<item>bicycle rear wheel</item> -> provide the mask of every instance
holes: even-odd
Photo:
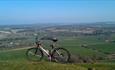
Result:
[[[70,58],[70,54],[68,50],[64,48],[55,48],[53,52],[52,53],[52,60],[60,63],[65,63],[69,62]]]
[[[26,53],[27,59],[33,61],[41,61],[43,57],[43,52],[38,48],[31,48],[27,50]]]

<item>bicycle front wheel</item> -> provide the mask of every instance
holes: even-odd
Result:
[[[69,62],[70,58],[70,54],[68,50],[64,48],[55,48],[53,52],[52,53],[52,60],[58,62],[62,63],[66,63]]]
[[[35,61],[41,61],[43,57],[43,52],[38,48],[31,48],[27,50],[26,55],[28,59],[28,60]]]

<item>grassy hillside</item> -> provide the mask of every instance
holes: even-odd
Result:
[[[88,68],[92,68],[94,70],[114,70],[115,69],[115,65],[111,64],[60,64],[58,63],[44,62],[35,63],[31,62],[0,62],[0,70],[88,70]]]
[[[5,63],[0,63],[0,70],[55,70],[53,69],[58,70],[87,70],[86,67],[79,66],[75,65],[64,64],[60,64],[47,62],[34,63],[30,62],[20,62],[16,63],[18,62],[12,62],[14,63],[10,62],[12,63],[7,62]]]
[[[27,60],[25,54],[25,53],[27,49],[28,48],[20,49],[17,48],[16,50],[12,50],[12,49],[0,51],[0,70],[88,70],[88,68],[94,68],[94,70],[114,70],[115,68],[115,63],[114,63],[115,61],[110,61],[106,60],[106,61],[104,60],[100,62],[92,64],[74,64],[76,63],[68,64],[64,64],[49,62],[44,60],[40,62],[32,62]],[[93,57],[95,55],[105,57],[106,55],[104,54],[105,52],[114,53],[115,48],[114,47],[115,44],[113,43],[107,43],[102,40],[98,40],[97,37],[89,36],[91,37],[86,36],[88,37],[63,37],[61,38],[60,36],[58,44],[60,45],[57,45],[63,47],[67,49],[71,52],[71,54],[84,56],[88,56]],[[86,44],[90,47],[88,48],[79,47],[83,44]],[[98,52],[94,50],[92,50],[92,48],[96,48],[96,49],[101,51],[102,52]]]
[[[15,51],[10,51],[4,52],[0,52],[0,57],[1,55],[0,62],[0,70],[55,70],[53,69],[58,70],[88,70],[88,68],[93,68],[97,70],[103,70],[101,69],[106,70],[114,70],[115,68],[115,64],[113,63],[114,64],[110,63],[103,63],[99,64],[101,63],[91,64],[66,64],[54,63],[45,61],[37,62],[32,62],[27,60],[24,53],[25,53],[26,50],[17,50]]]
[[[96,70],[103,70],[101,69],[106,70],[114,70],[115,68],[115,64],[107,64],[103,63],[99,64],[101,63],[91,64],[64,64],[49,62],[45,61],[37,62],[32,62],[27,60],[24,53],[25,53],[25,50],[18,50],[14,51],[14,50],[12,51],[0,52],[0,58],[1,56],[0,61],[0,70],[55,70],[53,69],[58,70],[88,70],[88,68],[94,68]]]

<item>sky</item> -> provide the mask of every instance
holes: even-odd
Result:
[[[113,0],[81,0],[22,0],[18,1],[14,0],[1,0],[0,3],[0,25],[9,24],[24,24],[43,23],[52,23],[61,24],[80,23],[97,22],[114,21],[115,21],[115,1]]]

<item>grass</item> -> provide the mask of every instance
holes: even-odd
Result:
[[[22,62],[16,61],[18,62],[14,61],[12,62],[0,62],[0,70],[88,70],[88,68],[91,68],[95,70],[114,70],[115,68],[115,64],[64,64],[56,63],[41,61],[43,62],[32,62],[26,61]]]
[[[59,37],[59,41],[57,46],[66,48],[67,49],[73,54],[77,55],[86,56],[92,56],[90,57],[97,56],[103,56],[104,58],[105,54],[103,53],[107,52],[110,53],[114,53],[115,47],[114,48],[115,43],[107,43],[102,40],[98,40],[97,38],[99,37],[95,36],[84,36],[86,37],[82,36],[84,37]],[[8,57],[6,58],[12,57],[12,59],[16,57],[19,57],[16,59],[24,58],[26,57],[22,54],[24,53],[16,54],[15,55],[15,56],[10,55],[13,53],[9,53],[7,54],[3,55],[5,54],[0,54],[1,58],[0,59],[4,60],[5,58],[2,57],[6,55],[10,57]],[[95,48],[100,51],[102,52],[98,52],[91,49],[81,47],[79,46],[83,44],[87,44],[90,48]],[[46,48],[50,46],[44,45],[47,46]],[[15,53],[19,53],[17,52],[19,51],[15,52]],[[23,50],[22,52],[24,52]]]
[[[64,64],[49,62],[45,61],[37,62],[31,62],[27,60],[25,55],[26,49],[20,49],[22,50],[17,50],[5,51],[1,51],[0,54],[0,70],[88,70],[88,68],[94,68],[96,70],[113,70],[115,69],[115,65],[114,61],[103,60],[102,62],[94,64]],[[58,44],[61,44],[57,46],[59,46],[63,47],[69,50],[72,54],[76,54],[76,55],[78,54],[84,56],[91,56],[96,55],[105,57],[104,56],[104,52],[114,53],[115,48],[114,46],[115,44],[113,43],[106,43],[102,40],[97,40],[97,37],[90,37],[86,36],[88,37],[64,37],[59,40]],[[91,49],[80,47],[81,44],[87,44],[91,47],[89,48],[97,48],[95,49],[100,50],[103,52],[97,52]]]
[[[20,50],[16,51],[12,51],[4,52],[0,52],[0,70],[55,70],[53,69],[58,70],[86,70],[86,68],[81,66],[77,66],[72,64],[62,64],[49,62],[45,61],[37,62],[32,62],[27,60],[25,56],[25,51],[27,50]]]
[[[10,51],[2,52],[0,54],[0,61],[22,61],[26,59],[26,58],[25,54],[26,50],[18,50],[14,51]]]
[[[103,44],[91,45],[91,48],[94,48],[104,53],[114,53],[115,51],[115,43],[107,43]]]
[[[67,64],[61,64],[46,62],[41,62],[37,63],[29,62],[22,63],[24,62],[18,62],[20,63],[15,62],[11,63],[8,62],[4,63],[0,63],[0,70],[55,70],[53,69],[58,70],[87,70],[87,68],[81,66],[77,66],[72,64],[73,65]],[[1,67],[2,67],[2,68],[1,69]]]

